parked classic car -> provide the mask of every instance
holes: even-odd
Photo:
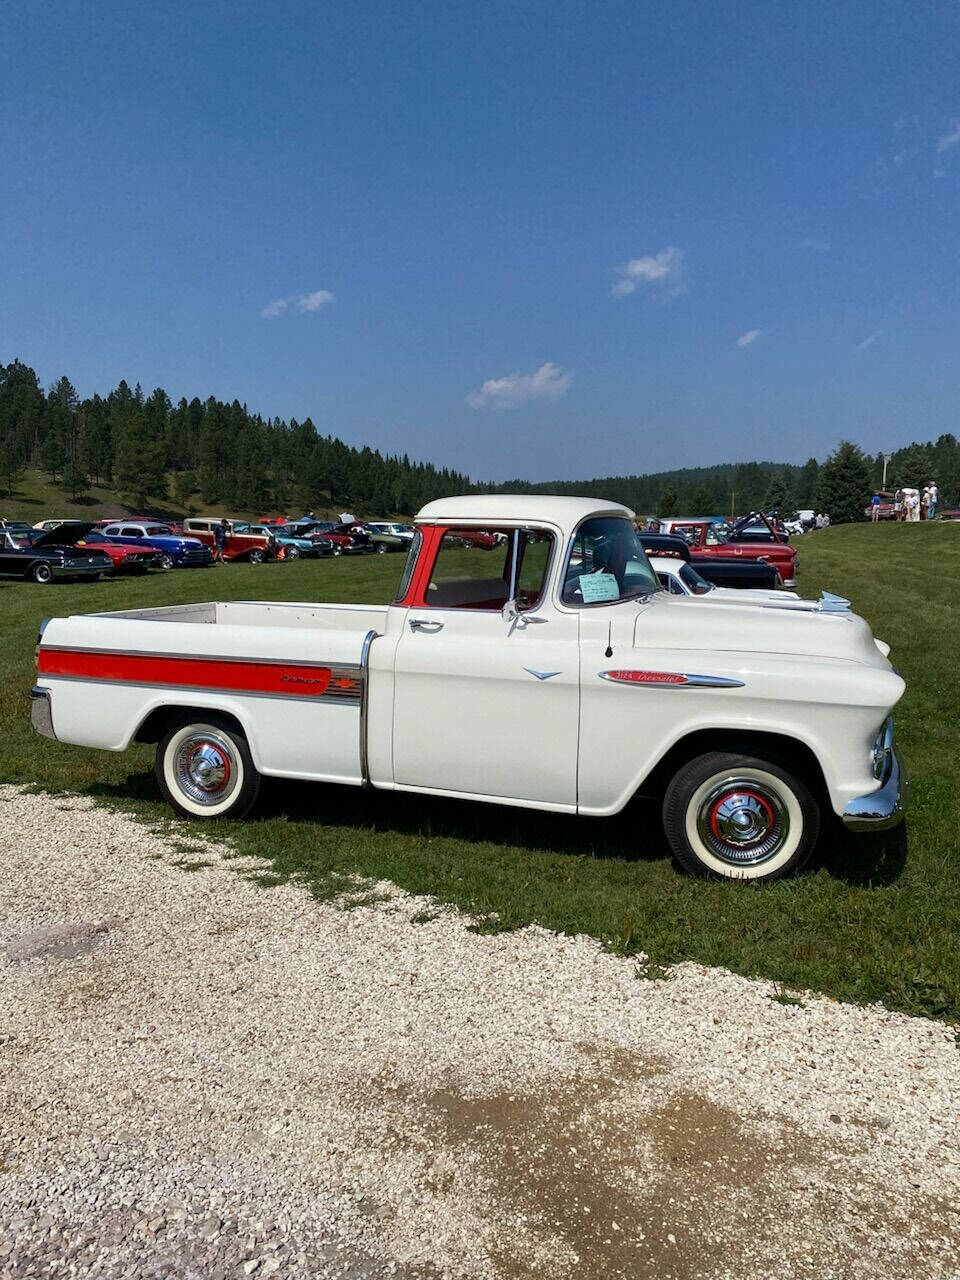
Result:
[[[228,561],[242,560],[255,564],[276,558],[278,547],[273,531],[253,532],[248,524],[227,519],[226,524],[226,534],[223,549],[223,560]],[[216,528],[221,525],[224,518],[216,516],[186,518],[183,523],[184,533],[200,542],[213,552],[216,547]]]
[[[350,534],[363,533],[372,545],[373,551],[378,554],[408,550],[411,539],[402,537],[398,534],[387,531],[387,527],[367,523],[359,526],[355,525],[349,527]]]
[[[358,554],[368,549],[355,537],[333,522],[307,519],[290,522],[284,526],[285,530],[299,537],[322,538],[333,544],[335,554]]]
[[[700,576],[717,587],[741,590],[751,590],[773,591],[783,588],[783,583],[777,568],[768,562],[759,560],[714,557],[694,554],[686,540],[678,535],[652,534],[641,533],[640,542],[647,554],[678,559],[690,563]]]
[[[393,522],[367,522],[367,528],[374,534],[388,535],[400,538],[408,547],[414,536],[414,526]]]
[[[322,552],[318,544],[311,540],[288,533],[280,526],[234,522],[232,532],[236,535],[257,535],[266,539],[276,545],[278,558],[293,560],[302,556],[309,557],[320,556]]]
[[[686,539],[696,555],[717,558],[741,558],[767,561],[776,567],[786,587],[791,588],[795,585],[797,566],[797,550],[787,543],[777,541],[752,543],[743,541],[730,542],[724,532],[708,521],[682,518],[661,520],[661,532],[671,534],[678,534]]]
[[[693,563],[682,558],[668,555],[659,555],[648,550],[648,558],[662,586],[675,595],[692,595],[704,598],[709,597],[711,603],[720,600],[747,603],[779,603],[787,598],[799,599],[798,593],[775,588],[771,589],[753,589],[747,586],[733,587],[722,587],[707,579]],[[750,562],[734,563],[737,569],[742,567],[755,568]]]
[[[39,732],[79,745],[122,752],[134,741],[156,743],[156,775],[161,791],[179,815],[202,820],[244,815],[255,802],[262,775],[369,786],[596,816],[618,813],[638,791],[660,795],[666,836],[679,862],[694,874],[768,881],[795,871],[811,856],[821,825],[836,814],[852,831],[880,829],[900,820],[905,797],[890,712],[906,688],[867,624],[838,599],[784,601],[780,608],[675,596],[660,589],[626,507],[591,499],[496,494],[440,500],[423,507],[394,602],[388,606],[229,601],[53,618],[41,628],[32,721]],[[464,546],[463,534],[476,530],[503,536],[496,551]]]
[[[73,546],[81,549],[89,548],[109,556],[113,573],[144,573],[155,567],[160,567],[160,553],[150,548],[123,545],[110,539],[100,531],[89,525],[71,523],[58,527],[58,537],[64,546]]]
[[[100,530],[105,536],[121,545],[151,549],[158,553],[160,567],[167,569],[178,567],[206,567],[212,563],[211,552],[198,539],[174,533],[169,525],[157,522],[118,521],[107,525]]]
[[[28,579],[40,584],[48,584],[57,579],[97,578],[113,569],[110,557],[97,550],[79,549],[60,540],[56,531],[39,531],[28,528],[24,531],[5,529],[0,532],[0,576]]]

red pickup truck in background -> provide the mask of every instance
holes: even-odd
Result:
[[[710,521],[702,519],[662,519],[660,525],[662,533],[682,536],[696,555],[727,559],[738,558],[767,562],[775,566],[780,575],[784,587],[789,589],[795,586],[797,567],[797,550],[784,541],[750,543],[727,540],[725,533]]]

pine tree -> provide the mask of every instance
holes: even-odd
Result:
[[[841,442],[820,469],[817,499],[817,507],[829,516],[832,523],[856,522],[865,519],[865,509],[872,492],[870,466],[868,460],[860,448],[848,441]]]
[[[675,516],[679,514],[679,499],[676,490],[666,485],[660,492],[657,504],[657,514],[661,516]]]

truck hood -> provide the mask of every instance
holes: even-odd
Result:
[[[876,642],[867,622],[831,597],[822,602],[796,599],[752,604],[717,599],[704,609],[702,598],[673,596],[657,592],[638,610],[634,626],[634,646],[640,648],[752,653],[844,660],[890,671],[891,664]]]

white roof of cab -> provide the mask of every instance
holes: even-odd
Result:
[[[571,531],[583,520],[591,516],[612,516],[634,518],[634,512],[621,504],[585,497],[573,497],[530,494],[481,494],[441,499],[425,505],[418,513],[416,518],[419,523],[474,522],[481,528],[491,523],[504,522],[531,523],[550,523]]]

